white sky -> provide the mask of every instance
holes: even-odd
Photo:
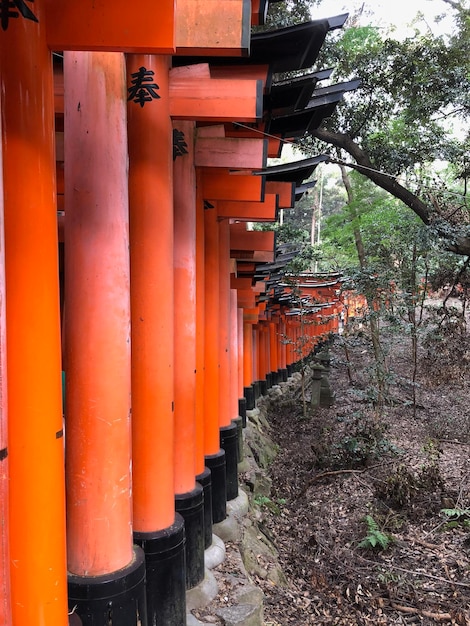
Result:
[[[422,17],[415,26],[423,31],[430,29],[434,34],[449,33],[452,28],[452,21],[451,17],[445,18],[438,23],[434,22],[437,16],[450,15],[453,10],[442,0],[321,0],[320,5],[312,8],[312,19],[316,19],[335,15],[347,12],[352,16],[363,7],[361,25],[373,25],[388,29],[392,27],[396,28],[395,37],[400,38],[413,33],[413,31],[407,31],[406,26],[412,22],[418,13],[422,13]]]

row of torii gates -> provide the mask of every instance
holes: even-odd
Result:
[[[328,31],[343,26],[346,15],[250,37],[250,25],[263,23],[268,0],[142,0],[137,4],[90,0],[5,0],[0,7],[0,96],[3,176],[0,197],[0,625],[58,626],[70,623],[103,626],[179,626],[185,623],[185,590],[198,584],[204,575],[204,550],[212,541],[212,524],[225,518],[226,502],[237,496],[237,448],[246,410],[254,407],[257,381],[286,377],[289,370],[323,334],[334,331],[338,314],[337,279],[325,282],[325,294],[314,293],[322,324],[308,327],[312,342],[296,352],[301,316],[289,303],[290,286],[273,279],[277,270],[273,233],[247,230],[247,221],[275,221],[279,209],[293,207],[296,193],[324,156],[290,166],[266,167],[266,157],[280,154],[283,139],[296,137],[322,122],[353,83],[318,88],[332,70],[313,72],[309,77],[274,81],[275,73],[312,67]],[[300,290],[304,302],[319,285],[304,278]]]

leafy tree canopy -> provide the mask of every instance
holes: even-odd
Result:
[[[344,162],[409,207],[444,243],[446,249],[465,255],[470,254],[470,214],[467,195],[467,180],[470,175],[470,4],[469,0],[444,0],[455,15],[455,30],[449,35],[415,32],[414,36],[400,41],[372,26],[360,26],[352,19],[349,26],[338,33],[329,35],[318,63],[319,68],[335,67],[334,82],[359,78],[362,84],[356,91],[348,93],[331,118],[302,141],[303,148],[308,154],[330,151],[332,161]],[[295,23],[312,2],[280,3],[273,4],[272,24],[277,18],[282,26],[290,19]],[[437,179],[432,166],[437,160],[449,162],[448,176]]]

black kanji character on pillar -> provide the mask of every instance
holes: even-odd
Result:
[[[149,102],[153,99],[159,99],[160,95],[155,91],[159,89],[159,87],[156,83],[152,82],[154,74],[154,71],[148,70],[144,67],[140,67],[139,71],[131,74],[133,80],[131,82],[132,86],[128,90],[129,94],[128,101],[133,101],[140,104],[142,108],[146,102]]]
[[[24,18],[35,22],[39,22],[37,18],[27,5],[25,0],[0,0],[0,22],[2,30],[7,30],[10,18],[18,18],[20,15]],[[32,2],[35,0],[28,0],[28,2]]]
[[[187,147],[188,147],[184,137],[184,132],[179,130],[175,128],[173,131],[173,160],[176,160],[177,157],[188,153]]]

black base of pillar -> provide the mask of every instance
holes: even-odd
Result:
[[[279,375],[281,383],[282,382],[287,382],[288,376],[288,372],[287,368],[283,368],[279,370]]]
[[[228,501],[235,499],[238,495],[238,438],[237,425],[233,422],[228,426],[220,428],[220,446],[225,452],[226,478],[227,500]]]
[[[205,467],[204,471],[196,477],[196,481],[200,484],[203,489],[203,499],[204,521],[204,547],[205,549],[209,548],[212,543],[212,487],[211,472],[209,468]]]
[[[255,407],[255,403],[254,390],[252,386],[248,387],[244,387],[244,395],[246,403],[246,410],[253,410]]]
[[[236,425],[237,429],[237,463],[239,463],[243,460],[244,456],[243,445],[243,427],[242,418],[239,416],[231,421]]]
[[[242,419],[242,427],[244,428],[246,427],[247,419],[246,413],[247,407],[247,403],[246,398],[239,398],[238,401],[238,406],[239,414]]]
[[[266,376],[266,383],[268,391],[271,388],[273,384],[272,379],[272,373],[267,373]]]
[[[185,546],[186,560],[186,589],[192,589],[204,580],[204,512],[203,487],[197,482],[195,488],[189,492],[175,495],[175,504],[176,512],[182,516],[184,521],[186,542]]]
[[[157,532],[134,532],[134,541],[141,546],[145,554],[146,569],[147,611],[149,626],[186,626],[186,588],[185,573],[186,569],[184,519],[176,513],[175,521],[171,526]]]
[[[287,366],[288,377],[292,376],[294,369],[292,364],[288,365]]]
[[[227,488],[226,483],[226,473],[225,450],[220,450],[217,454],[205,456],[205,465],[211,470],[212,494],[212,515],[213,523],[218,523],[224,520],[226,516]]]
[[[129,565],[122,569],[108,574],[95,576],[80,576],[68,574],[68,600],[69,610],[74,612],[78,617],[82,626],[97,626],[111,623],[115,626],[136,626],[142,624],[147,624],[147,613],[145,579],[145,557],[143,551],[135,545],[134,550],[134,559]]]
[[[259,382],[258,380],[260,390],[260,394],[264,396],[267,394],[268,387],[267,385],[267,381],[265,380],[260,380]]]
[[[260,397],[260,381],[256,381],[252,383],[254,384],[253,385],[255,401]]]
[[[279,376],[278,371],[272,371],[271,373],[272,381],[272,385],[278,385],[279,383]]]

